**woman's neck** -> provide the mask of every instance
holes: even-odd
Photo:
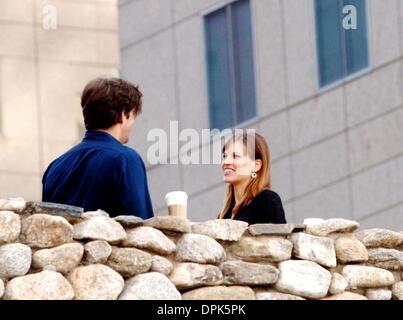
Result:
[[[241,200],[245,193],[246,188],[248,184],[248,181],[244,181],[246,182],[241,182],[233,186],[234,188],[234,192],[235,202],[236,206]]]

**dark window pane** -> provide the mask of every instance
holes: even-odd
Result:
[[[343,49],[342,42],[342,15],[338,0],[316,0],[315,3],[316,28],[317,32],[317,37],[318,57],[320,86],[324,86],[340,79],[343,77],[343,57],[342,53]]]
[[[228,26],[227,22],[226,9],[224,8],[210,14],[205,17],[205,22],[206,44],[208,85],[210,120],[210,124],[212,128],[224,129],[232,126],[231,116],[232,117],[231,103],[230,84],[229,53],[228,34]]]
[[[366,15],[365,0],[344,0],[343,2],[344,6],[349,5],[354,5],[357,10],[357,29],[349,29],[345,30],[346,48],[346,66],[348,75],[356,72],[367,67],[368,67],[368,57],[367,34],[367,26]]]
[[[234,87],[236,99],[237,123],[240,123],[256,116],[255,86],[254,69],[254,62],[252,38],[251,13],[249,0],[236,1],[231,7],[232,25],[232,39],[234,58],[234,68],[235,80]]]

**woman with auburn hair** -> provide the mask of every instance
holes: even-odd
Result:
[[[286,221],[281,199],[277,193],[271,190],[270,155],[268,144],[262,136],[256,133],[244,133],[231,136],[226,142],[222,150],[222,157],[221,166],[224,176],[224,181],[228,184],[226,196],[223,209],[219,214],[218,218],[223,219],[234,219],[244,221],[250,224],[265,223],[282,224],[286,223]]]

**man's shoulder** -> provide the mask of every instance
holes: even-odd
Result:
[[[123,166],[127,166],[128,164],[139,163],[144,164],[142,159],[138,152],[133,149],[123,145],[119,146],[103,145],[102,144],[94,145],[84,143],[80,143],[67,151],[54,160],[49,166],[50,167],[56,164],[72,163],[76,160],[73,159],[86,159],[85,162],[90,164],[93,160],[100,161],[105,165],[112,165],[114,166],[122,164]]]
[[[70,152],[74,153],[79,152],[88,152],[93,154],[100,153],[106,157],[113,159],[120,158],[141,158],[137,151],[131,148],[124,145],[113,145],[105,143],[105,144],[101,143],[93,144],[89,144],[82,142],[66,152],[66,154]]]
[[[127,146],[126,146],[123,145],[118,148],[118,155],[120,159],[123,159],[131,161],[138,161],[143,162],[143,161],[139,153],[135,150]]]
[[[135,150],[129,147],[122,145],[123,146],[119,146],[116,150],[108,150],[114,153],[109,156],[113,158],[113,162],[119,167],[125,168],[125,170],[131,169],[136,171],[140,168],[144,170],[145,170],[145,166],[144,162],[139,153]]]
[[[141,157],[138,152],[134,149],[125,145],[121,145],[119,149],[121,150],[122,154],[126,155],[130,157],[134,157],[141,158]]]

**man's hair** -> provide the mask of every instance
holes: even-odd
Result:
[[[129,113],[134,109],[135,116],[141,113],[142,105],[141,99],[143,94],[139,91],[138,87],[122,79],[116,78],[98,78],[89,82],[85,87],[81,96],[81,102],[86,130],[107,129],[119,122],[120,113],[124,112],[125,116],[129,118]]]

